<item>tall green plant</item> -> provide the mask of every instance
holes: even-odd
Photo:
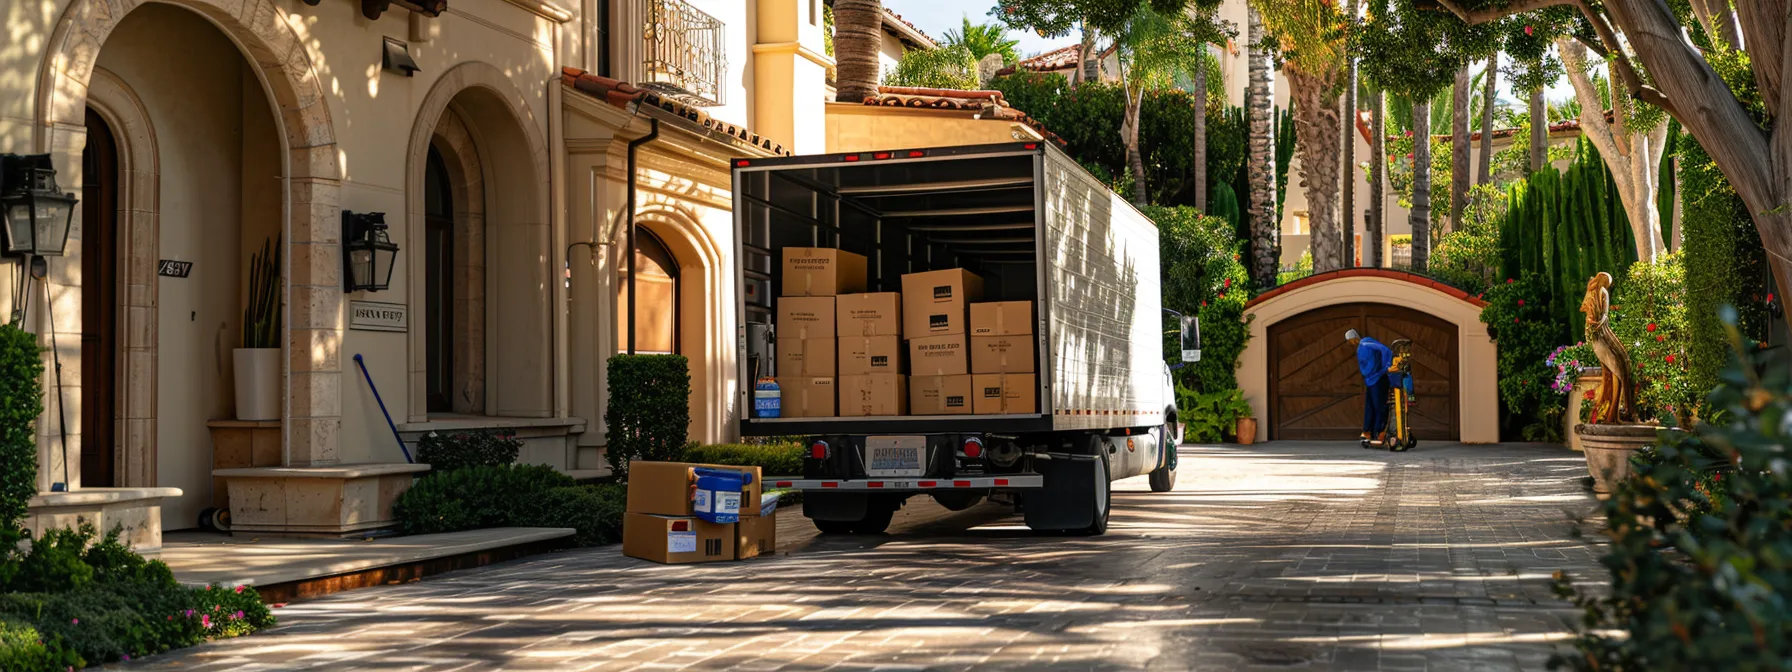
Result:
[[[1242,248],[1227,220],[1203,215],[1191,207],[1168,208],[1151,205],[1143,211],[1157,224],[1162,242],[1160,250],[1164,307],[1189,315],[1198,315],[1202,326],[1203,355],[1200,362],[1188,362],[1176,372],[1178,385],[1203,394],[1237,387],[1235,367],[1249,337],[1248,322],[1243,310],[1249,298],[1249,275],[1240,257]],[[1170,334],[1166,334],[1165,353],[1180,352]]]
[[[1548,166],[1512,186],[1508,196],[1510,208],[1500,231],[1500,266],[1503,277],[1513,279],[1535,274],[1549,287],[1551,322],[1558,328],[1557,344],[1584,341],[1584,319],[1579,314],[1579,303],[1589,278],[1602,270],[1619,279],[1638,257],[1633,236],[1609,171],[1588,142],[1582,140],[1576,160],[1563,172]]]
[[[634,355],[620,354],[609,358],[607,383],[610,391],[605,417],[607,432],[606,458],[616,476],[626,478],[629,460],[674,460],[685,448],[690,421],[689,404],[691,388],[688,359],[679,355]]]
[[[248,299],[244,312],[241,343],[243,348],[280,348],[279,337],[282,325],[281,305],[280,238],[277,236],[265,242],[260,252],[252,256],[250,263],[250,280],[247,287]]]
[[[44,368],[41,349],[35,336],[13,325],[0,325],[0,557],[4,557],[20,538],[19,528],[26,512],[28,499],[37,494],[37,453],[34,439],[37,419],[42,410],[41,378]]]
[[[1734,306],[1738,314],[1737,326],[1744,336],[1755,341],[1766,341],[1771,317],[1767,309],[1774,292],[1768,281],[1766,257],[1746,206],[1702,146],[1688,135],[1679,136],[1677,147],[1683,202],[1682,226],[1688,336],[1688,385],[1702,393],[1719,385],[1719,375],[1729,358],[1729,348],[1718,312],[1725,305]]]

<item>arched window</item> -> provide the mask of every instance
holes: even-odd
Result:
[[[640,354],[675,354],[679,353],[680,273],[678,263],[664,242],[644,227],[636,228],[635,289],[638,305],[634,313],[635,325],[635,353]],[[617,289],[619,311],[617,315],[618,351],[627,351],[629,305],[626,271],[625,267],[623,278]]]

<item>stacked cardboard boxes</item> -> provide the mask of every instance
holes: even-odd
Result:
[[[839,390],[839,415],[849,417],[904,415],[907,408],[906,381],[901,368],[902,299],[897,292],[840,295],[837,299],[837,311]]]
[[[632,461],[629,466],[629,480],[623,530],[623,553],[628,556],[669,564],[676,564],[746,559],[776,552],[775,525],[776,496],[762,495],[760,468],[668,462]],[[752,477],[742,494],[740,522],[724,524],[712,523],[695,516],[693,502],[696,481],[693,469],[699,467],[744,471]]]
[[[777,379],[781,394],[781,415],[785,417],[832,417],[838,414],[840,363],[846,354],[839,347],[839,299],[866,289],[866,257],[835,249],[790,247],[782,249],[783,277],[776,321]]]
[[[903,334],[908,341],[911,377],[909,381],[910,412],[916,415],[972,414],[968,310],[970,303],[982,297],[983,278],[962,269],[945,269],[902,276]]]
[[[969,315],[972,384],[974,396],[973,412],[977,414],[1021,414],[1037,412],[1036,343],[1032,302],[1021,301],[972,304]]]

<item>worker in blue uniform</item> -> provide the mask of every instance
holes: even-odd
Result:
[[[1346,340],[1355,348],[1360,373],[1366,386],[1363,432],[1361,436],[1362,440],[1384,441],[1387,422],[1390,393],[1387,372],[1392,364],[1393,356],[1392,350],[1372,337],[1363,337],[1353,328],[1346,333]]]

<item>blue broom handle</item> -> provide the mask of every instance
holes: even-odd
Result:
[[[392,419],[365,365],[362,355],[357,353],[353,358],[359,367],[369,385],[382,412],[396,440],[408,463],[415,463]]]

